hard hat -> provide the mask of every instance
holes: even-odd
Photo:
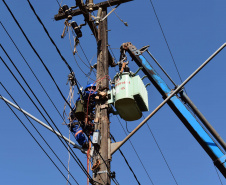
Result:
[[[85,91],[89,90],[87,89],[93,87],[94,87],[95,90],[96,86],[94,83],[92,83],[88,84],[85,88]]]

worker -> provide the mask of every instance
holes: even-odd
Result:
[[[76,105],[73,109],[73,110],[70,114],[70,122],[71,122],[70,126],[70,130],[74,133],[76,141],[81,145],[83,149],[88,149],[88,143],[87,139],[85,135],[92,135],[94,129],[94,125],[93,123],[95,112],[94,113],[95,104],[96,88],[97,87],[93,84],[88,84],[85,88],[85,89],[76,101]],[[88,107],[88,112],[87,110]]]
[[[83,149],[86,150],[88,149],[88,141],[85,135],[84,136],[82,125],[79,124],[79,122],[73,121],[70,125],[70,129],[72,133],[73,131],[76,140],[80,146],[82,146]]]

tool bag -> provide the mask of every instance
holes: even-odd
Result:
[[[75,117],[76,117],[78,121],[84,121],[85,117],[84,101],[84,100],[81,99],[76,102],[76,106]]]

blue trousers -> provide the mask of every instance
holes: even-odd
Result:
[[[79,125],[75,125],[72,129],[72,131],[75,135],[75,138],[78,143],[82,146],[85,142],[88,142],[83,132],[81,127]]]

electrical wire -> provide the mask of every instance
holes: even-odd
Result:
[[[16,48],[27,65],[31,71],[32,73],[35,77],[38,82],[49,99],[55,108],[62,119],[64,122],[64,119],[62,115],[60,113],[56,106],[53,102],[52,100],[46,91],[36,75],[35,74],[34,72],[28,63],[23,55],[19,49],[10,35],[0,20],[0,23],[3,28],[7,34],[8,36],[9,37]]]
[[[220,177],[218,172],[216,166],[214,165],[217,175],[221,184],[222,185],[223,185],[223,184]]]
[[[225,151],[223,149],[218,143],[215,138],[211,135],[209,131],[203,124],[203,123],[198,117],[190,106],[190,105],[183,101],[182,102],[187,109],[193,116],[195,119],[203,129],[214,142],[219,149],[220,149],[223,154],[225,154]]]
[[[159,25],[163,36],[169,51],[174,64],[177,72],[179,76],[181,83],[183,82],[180,74],[175,61],[172,53],[167,40],[162,27],[159,19],[157,14],[153,3],[152,0],[150,0],[150,2],[152,6],[153,10]]]
[[[81,48],[82,49],[82,51],[86,58],[88,62],[88,65],[84,62],[78,53],[78,51],[76,50],[73,51],[71,41],[69,29],[69,27],[71,31],[73,36],[74,43],[75,45],[76,36],[74,32],[73,33],[73,29],[70,24],[69,22],[68,24],[68,28],[67,32],[69,33],[69,39],[71,47],[71,49],[74,56],[76,52],[79,58],[86,67],[90,69],[92,67],[89,63],[89,60],[88,60],[86,55],[85,54],[83,49]],[[78,41],[78,45],[80,45],[80,47],[81,47],[80,43],[79,39]]]
[[[118,181],[114,178],[114,180],[112,177],[113,182],[117,185],[119,185]]]
[[[151,129],[148,124],[147,122],[146,124],[156,144],[165,162],[174,180],[177,185],[178,185],[177,181],[168,163],[159,145]],[[144,115],[142,113],[143,118],[145,119]]]
[[[37,57],[38,57],[44,67],[50,76],[58,90],[65,102],[66,102],[66,99],[63,94],[56,82],[49,70],[43,61],[38,53],[33,46],[25,33],[21,27],[19,23],[8,6],[5,1],[6,0],[3,0],[3,2],[11,15],[14,20],[24,36],[32,49],[35,53]],[[81,93],[80,88],[79,89],[77,82],[76,84],[77,88],[79,92],[80,93]],[[72,69],[69,67],[71,66],[67,66],[70,68],[68,69]],[[73,72],[71,70],[69,71]],[[71,106],[70,108],[72,109]]]
[[[43,61],[42,61],[40,57],[34,48],[31,44],[29,40],[24,32],[16,19],[11,11],[7,5],[4,0],[3,1],[4,3],[14,19],[18,26],[21,30],[28,42],[34,51],[35,51],[36,55],[38,55],[39,58],[45,67],[46,69],[47,70],[54,81],[55,83],[55,81],[52,76],[48,69],[45,65]],[[46,29],[38,16],[35,12],[34,9],[29,1],[30,0],[27,0],[31,8],[35,14],[37,18],[42,25],[44,29],[49,37],[51,41],[53,41],[49,35]],[[61,56],[61,57],[64,61],[64,58],[62,58],[63,56],[59,53]],[[65,100],[66,102],[66,100],[62,93],[61,93],[63,97]],[[71,68],[68,64],[69,69],[71,69]],[[54,42],[53,44],[56,46]],[[57,46],[56,49],[58,49]],[[59,87],[58,90],[60,90]],[[89,176],[89,175],[90,174],[86,175]],[[56,82],[55,84],[57,85]],[[93,181],[92,179],[91,182]]]
[[[100,157],[104,163],[107,168],[108,172],[108,175],[111,179],[110,172],[111,174],[109,167],[104,159],[98,150],[96,150],[97,153]],[[106,78],[106,79],[111,80],[109,75],[105,75],[105,76],[96,80],[93,84],[94,84]],[[89,100],[90,96],[94,94],[97,90],[98,89],[98,85],[97,85],[95,90],[93,91],[95,92],[90,93],[88,98],[87,105],[87,116],[88,114],[88,110]],[[92,141],[89,136],[87,136],[86,132],[85,134],[87,137],[89,141],[92,145],[94,145]],[[114,182],[118,180],[115,179],[115,181],[112,181],[115,183],[117,182]]]
[[[60,8],[61,6],[58,0],[56,0],[56,1],[59,6]]]
[[[47,30],[45,26],[38,15],[37,14],[34,8],[30,2],[29,0],[26,1],[28,2],[30,7],[35,15],[39,22],[42,26],[45,32],[52,43],[55,47],[57,51],[61,58],[64,62],[70,71],[71,72],[73,72],[72,68],[70,66],[66,60],[62,55],[60,51],[54,41],[51,37]]]
[[[29,133],[31,136],[36,142],[43,151],[51,161],[58,170],[67,181],[67,178],[65,176],[56,164],[44,149],[41,145],[35,138],[33,135],[21,120],[18,116],[13,110],[7,102],[6,103],[4,99],[3,99],[6,104],[17,118],[21,123],[24,127]]]
[[[37,77],[32,69],[23,55],[19,49],[10,35],[0,20],[0,23],[4,30],[7,34],[10,39],[16,48],[17,50],[20,54],[23,59],[30,70],[36,79],[43,90],[47,96],[54,107],[58,113],[61,117],[63,120],[63,118],[56,106],[53,101],[50,97],[48,93],[47,93],[45,89],[39,80],[38,77]]]
[[[139,185],[140,185],[140,183],[132,168],[129,163],[125,156],[121,150],[120,148],[119,151],[120,153],[124,159],[126,163],[133,175]],[[115,143],[116,141],[112,134],[111,135],[111,136],[114,141]]]
[[[154,185],[154,184],[151,178],[144,165],[136,150],[131,141],[130,142],[130,138],[129,141],[132,147],[138,158],[140,162],[148,177],[151,183]],[[125,130],[119,118],[117,117],[119,116],[116,116],[120,124],[123,129],[125,134],[127,135]]]
[[[28,117],[22,110],[21,108],[9,92],[1,82],[0,83],[1,85],[4,89],[14,102],[19,108],[19,110],[23,113],[26,118],[30,123],[36,131],[46,144],[56,157],[66,170],[67,170],[66,166],[65,166],[58,156],[54,151],[52,148],[44,138],[42,135],[34,125]],[[69,173],[72,177],[76,183],[77,185],[78,183],[72,174],[69,172]]]
[[[158,66],[162,71],[168,78],[175,87],[177,86],[173,80],[172,79],[163,68],[154,57],[147,49],[147,52]],[[149,64],[151,67],[151,65],[147,59],[142,55],[146,60]]]
[[[92,69],[91,67],[90,69],[91,71],[87,74],[84,72],[78,63],[78,62],[75,57],[75,55],[73,55],[75,61],[77,65],[83,74],[87,77],[88,77],[92,80],[95,81],[95,80],[91,78],[90,77]],[[73,50],[70,36],[70,32],[68,32],[70,44],[72,52],[73,54]],[[82,62],[89,68],[87,65],[88,64],[85,64],[78,54],[77,54]]]
[[[121,22],[123,22],[125,26],[128,26],[127,22],[124,22],[114,10],[114,13],[118,18]],[[111,5],[109,0],[108,1],[108,3],[112,10],[113,10],[113,7]],[[117,7],[116,6],[116,8],[117,8]]]
[[[125,121],[126,123],[126,129],[128,133],[132,133],[128,130],[128,125],[127,121]]]
[[[52,126],[45,117],[37,106],[31,98],[27,92],[23,87],[21,84],[10,69],[3,59],[2,59],[0,55],[0,58],[9,71],[26,94],[32,102],[42,116],[46,121],[50,127],[54,130]],[[44,110],[46,114],[54,125],[58,131],[61,135],[63,137],[62,133],[60,131],[47,112],[43,106],[29,86],[26,81],[18,70],[15,65],[14,66],[17,70],[18,72],[21,76],[24,81],[34,96],[39,103],[43,110]],[[79,166],[86,175],[92,179],[92,180],[89,181],[94,182],[92,178],[91,178],[89,174],[87,174],[87,172],[85,168],[78,157],[77,156],[74,152],[70,146],[70,149],[71,151],[74,155],[71,154],[74,159]],[[57,135],[59,139],[65,147],[67,150],[67,147],[63,142],[59,136]],[[64,140],[68,146],[70,145]],[[9,58],[12,63],[13,64],[14,64],[10,58]]]
[[[77,51],[76,55],[77,54],[79,58],[83,63],[86,67],[90,69],[90,68],[82,59],[78,53]]]
[[[92,69],[93,72],[96,77],[96,72],[94,71],[92,65],[91,67],[91,62],[92,60],[89,61],[88,58],[83,49],[80,42],[79,41],[79,45],[88,63],[89,63],[90,69]],[[78,53],[77,52],[77,54],[78,54]]]

